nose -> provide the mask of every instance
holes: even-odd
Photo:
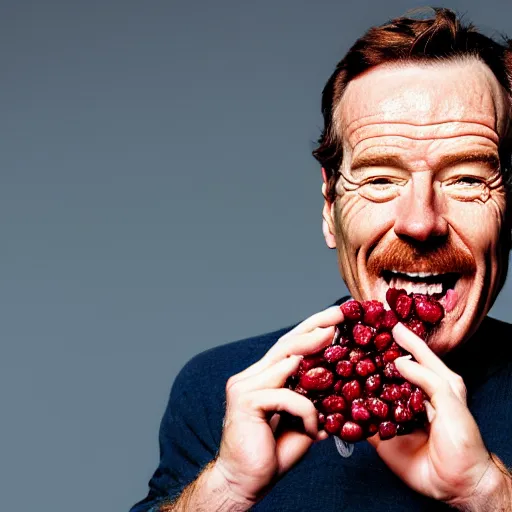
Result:
[[[394,230],[398,237],[406,238],[421,242],[427,241],[428,239],[446,236],[448,232],[448,225],[440,210],[440,201],[433,186],[433,182],[432,173],[428,171],[412,172],[412,177],[402,191],[397,202],[397,209]]]

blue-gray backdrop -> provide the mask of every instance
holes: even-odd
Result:
[[[147,493],[147,482],[158,461],[157,431],[173,378],[185,362],[200,350],[293,323],[321,309],[346,291],[337,272],[335,254],[325,247],[321,233],[321,177],[310,152],[321,127],[320,92],[335,63],[364,30],[423,2],[362,0],[356,2],[289,0],[248,1],[236,0],[81,0],[0,1],[0,422],[0,506],[1,510],[124,511]],[[465,13],[488,33],[508,31],[512,17],[512,4],[499,1],[459,0],[446,4]],[[510,283],[492,312],[500,318],[510,318]]]

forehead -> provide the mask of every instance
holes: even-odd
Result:
[[[494,131],[501,136],[505,133],[508,123],[509,103],[506,93],[489,68],[477,59],[468,59],[463,61],[454,61],[431,64],[427,63],[411,63],[384,65],[373,68],[350,82],[347,87],[339,104],[335,109],[333,119],[336,131],[346,139],[360,128],[373,125],[401,124],[430,127],[453,122],[478,123]]]

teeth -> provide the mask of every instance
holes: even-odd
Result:
[[[401,278],[392,278],[389,284],[390,288],[403,289],[408,293],[419,293],[431,295],[436,294],[442,293],[443,288],[442,283],[429,284],[425,283],[417,283],[411,282]]]
[[[422,278],[440,275],[440,273],[436,272],[401,272],[397,270],[393,269],[393,270],[389,271],[394,274],[398,274],[405,275],[409,277],[418,277]]]

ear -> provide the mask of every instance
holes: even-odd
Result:
[[[322,214],[323,219],[322,224],[322,229],[323,233],[327,246],[331,249],[336,248],[336,244],[334,224],[331,211],[332,209],[332,203],[330,203],[327,197],[327,183],[328,181],[326,171],[322,166],[322,178],[323,176],[322,194],[324,198],[324,204]]]

